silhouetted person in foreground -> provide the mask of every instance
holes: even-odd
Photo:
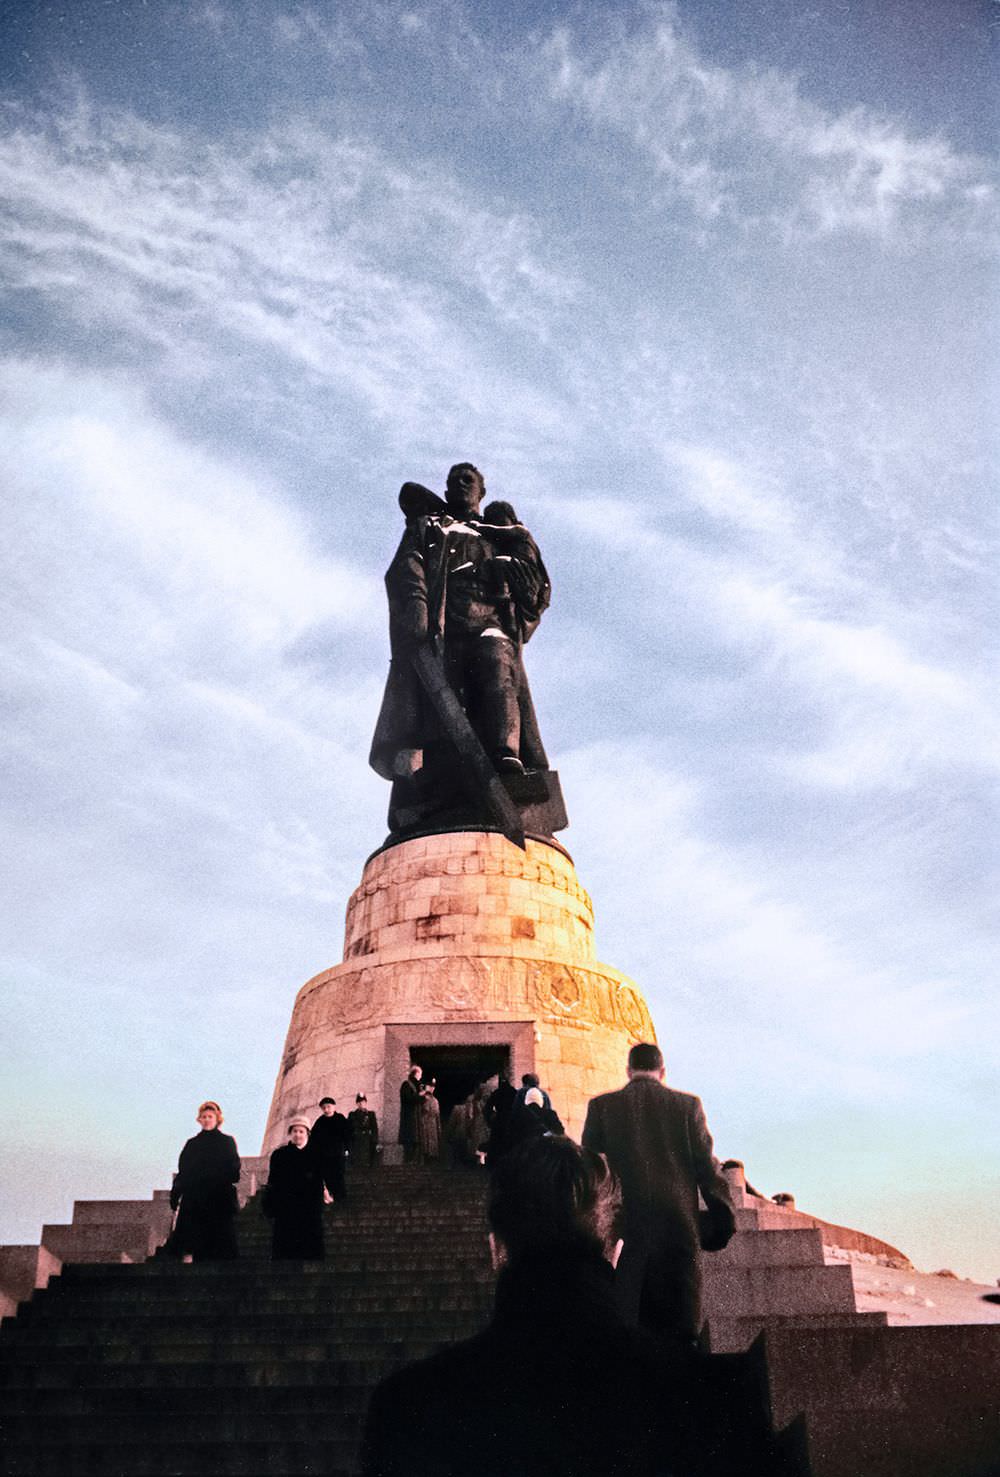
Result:
[[[238,1204],[236,1187],[241,1171],[240,1157],[234,1138],[221,1132],[223,1116],[217,1101],[207,1100],[200,1105],[197,1116],[201,1131],[186,1142],[181,1152],[170,1196],[171,1207],[178,1211],[175,1227],[167,1243],[167,1253],[195,1261],[235,1259],[238,1255],[235,1226]]]
[[[492,1323],[483,1333],[389,1376],[374,1392],[366,1426],[362,1467],[364,1477],[457,1477],[626,1477],[679,1477],[689,1469],[674,1464],[677,1386],[670,1361],[658,1344],[625,1324],[615,1307],[613,1263],[618,1252],[615,1224],[620,1202],[616,1182],[602,1159],[563,1137],[542,1137],[504,1155],[492,1174],[489,1214],[494,1262],[500,1268]]]
[[[585,1146],[606,1156],[623,1189],[625,1246],[618,1272],[619,1307],[628,1320],[689,1346],[697,1339],[701,1326],[701,1278],[700,1249],[721,1250],[733,1234],[735,1222],[729,1187],[713,1154],[713,1144],[700,1098],[665,1087],[663,1056],[654,1044],[633,1045],[628,1058],[628,1083],[623,1089],[591,1099],[582,1137]],[[699,1190],[709,1208],[704,1224],[699,1216]]]

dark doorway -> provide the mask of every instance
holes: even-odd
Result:
[[[423,1080],[436,1079],[436,1095],[440,1105],[442,1125],[446,1123],[452,1108],[464,1100],[484,1081],[499,1074],[510,1074],[510,1046],[504,1045],[414,1045],[410,1047],[410,1062],[422,1068]]]

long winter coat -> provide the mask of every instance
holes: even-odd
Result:
[[[390,610],[391,665],[369,757],[370,765],[385,778],[393,778],[393,764],[399,749],[422,747],[439,736],[438,721],[423,692],[408,655],[414,643],[442,635],[447,646],[450,630],[446,615],[449,566],[455,540],[464,537],[462,530],[472,526],[483,544],[506,560],[511,587],[509,599],[497,601],[497,619],[517,651],[517,692],[521,718],[520,756],[527,769],[546,769],[548,765],[521,657],[521,648],[532,633],[549,602],[550,584],[537,547],[525,528],[490,525],[475,517],[459,522],[445,511],[433,516],[410,519],[385,578]]]
[[[417,1145],[424,1160],[440,1158],[441,1128],[440,1106],[435,1096],[430,1093],[424,1093],[419,1099],[417,1105],[416,1127]]]
[[[699,1190],[719,1222],[728,1221],[730,1232],[734,1221],[730,1189],[717,1163],[701,1100],[695,1096],[668,1088],[653,1078],[636,1077],[619,1091],[600,1096],[590,1101],[582,1137],[583,1146],[605,1155],[622,1184],[624,1216],[624,1246],[617,1273],[620,1307],[631,1320],[687,1340],[697,1337],[701,1321],[701,1288]]]
[[[348,1115],[349,1143],[352,1160],[355,1164],[370,1167],[377,1163],[378,1135],[377,1115],[372,1110],[357,1108]]]
[[[323,1201],[323,1179],[321,1166],[308,1144],[300,1150],[294,1144],[286,1144],[271,1153],[268,1182],[263,1197],[263,1213],[273,1220],[272,1259],[321,1259],[325,1256],[322,1219]]]
[[[171,1207],[179,1209],[176,1224],[170,1242],[170,1249],[178,1256],[191,1255],[195,1261],[236,1258],[238,1254],[235,1229],[238,1201],[235,1187],[241,1172],[240,1158],[235,1139],[216,1128],[202,1131],[187,1141],[181,1152],[170,1198]]]

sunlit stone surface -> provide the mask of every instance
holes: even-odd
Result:
[[[362,1090],[378,1115],[387,1144],[396,1140],[399,1084],[409,1067],[411,1048],[445,1046],[509,1047],[512,1076],[537,1071],[569,1133],[579,1137],[589,1097],[622,1084],[628,1047],[637,1040],[655,1040],[653,1024],[641,992],[632,981],[595,958],[592,905],[567,854],[556,845],[529,840],[524,852],[497,833],[456,832],[404,841],[372,856],[348,905],[343,962],[308,981],[295,1002],[265,1136],[264,1153],[284,1141],[289,1117],[311,1110],[327,1092],[344,1108]]]

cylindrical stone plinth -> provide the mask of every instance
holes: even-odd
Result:
[[[569,857],[557,846],[529,840],[524,852],[496,833],[456,832],[399,843],[372,856],[347,907],[344,962],[310,979],[296,999],[264,1140],[264,1153],[285,1141],[288,1119],[299,1113],[314,1114],[321,1096],[333,1095],[346,1112],[360,1090],[378,1115],[384,1140],[394,1142],[398,1121],[398,1087],[419,1047],[508,1047],[512,1075],[536,1071],[571,1135],[579,1137],[589,1097],[623,1084],[628,1047],[636,1041],[656,1039],[649,1011],[636,984],[595,959],[592,906]]]

